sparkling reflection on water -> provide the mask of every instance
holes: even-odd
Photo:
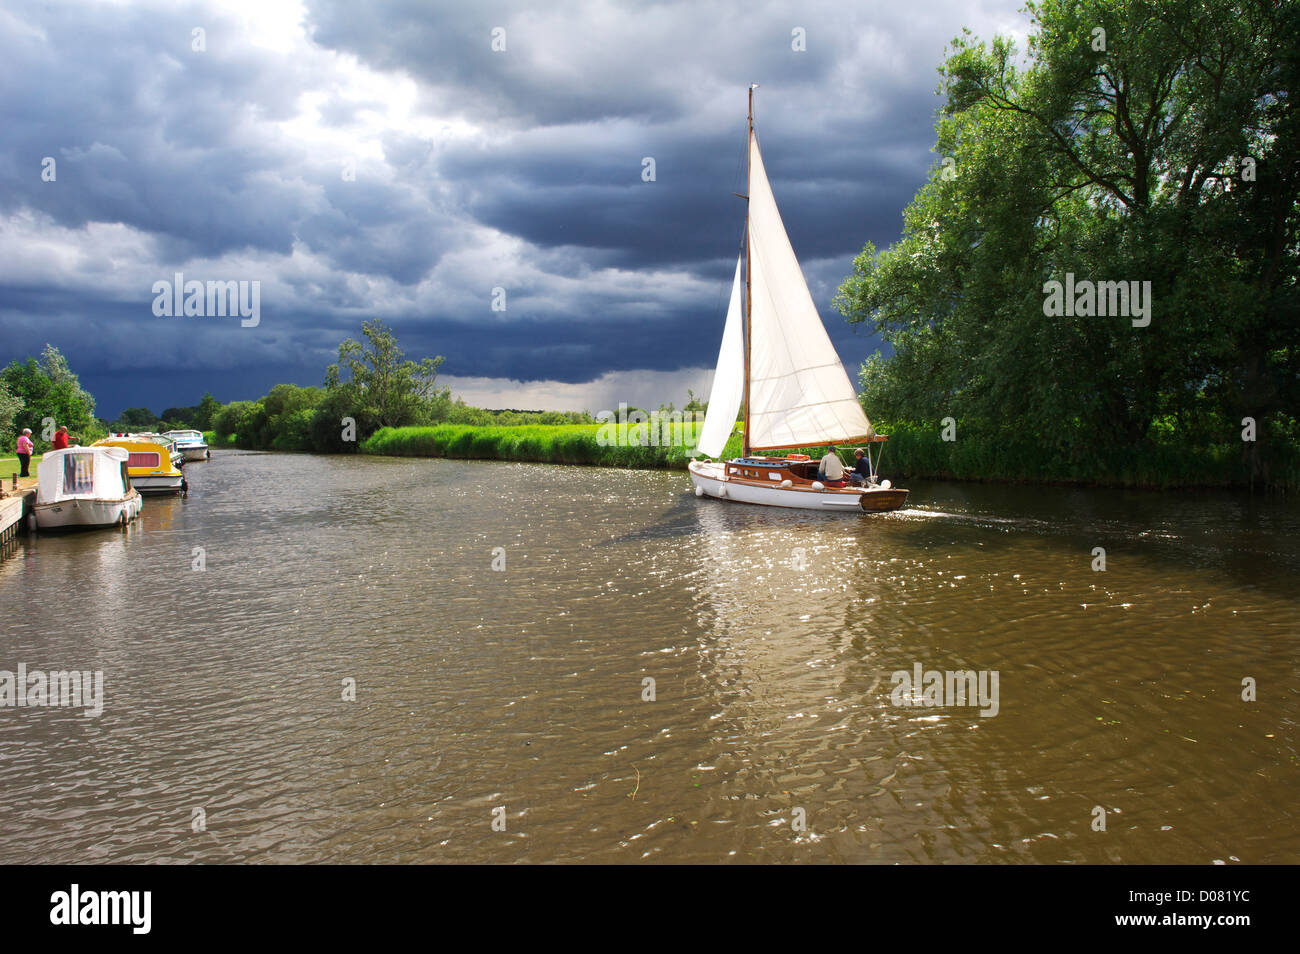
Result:
[[[31,539],[0,565],[0,667],[103,669],[107,700],[100,719],[56,709],[0,709],[0,861],[137,862],[739,861],[1260,863],[1300,861],[1296,820],[1299,509],[1275,498],[912,483],[914,508],[891,516],[818,515],[695,499],[683,474],[450,461],[325,458],[228,452],[191,467],[189,500],[151,500],[134,530]],[[975,709],[892,706],[890,673],[914,667],[999,671],[1000,712],[985,719]],[[1242,701],[1242,678],[1258,680],[1258,701]],[[1093,572],[1093,547],[1106,548],[1107,571]],[[1107,809],[1107,831],[1091,830],[1096,805]],[[357,702],[341,700],[343,679],[356,680]],[[505,832],[491,828],[496,807],[504,807]],[[194,571],[194,547],[203,547],[206,570]]]

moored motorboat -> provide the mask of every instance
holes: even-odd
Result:
[[[201,431],[190,429],[186,430],[173,430],[165,432],[162,436],[172,439],[175,443],[176,448],[182,455],[185,462],[210,459],[210,451]]]
[[[878,477],[872,449],[888,439],[874,431],[818,315],[776,205],[754,131],[751,87],[748,143],[749,163],[745,248],[738,259],[716,372],[697,446],[701,454],[718,458],[730,438],[743,406],[741,457],[725,461],[691,461],[687,467],[697,494],[759,505],[829,511],[876,512],[902,508],[909,493]],[[754,452],[832,445],[863,445],[868,468],[859,485],[821,478],[820,463],[800,454],[765,457]],[[743,297],[741,290],[742,264],[745,276]],[[835,460],[826,463],[835,474]]]
[[[118,432],[109,434],[107,439],[125,439],[150,442],[158,444],[166,448],[172,464],[175,468],[182,468],[186,460],[185,456],[178,446],[175,438],[156,432]]]
[[[142,493],[185,493],[189,487],[173,455],[172,441],[157,437],[128,435],[108,437],[96,442],[95,447],[120,447],[128,451],[128,474],[132,485]]]
[[[143,506],[140,494],[131,484],[127,471],[130,452],[124,448],[109,446],[90,446],[54,450],[44,455],[38,466],[37,498],[32,510],[37,527],[42,530],[120,526],[127,526],[140,512]]]
[[[124,435],[124,436],[149,441],[166,447],[172,463],[175,468],[183,468],[186,459],[174,438],[157,432],[141,432]]]

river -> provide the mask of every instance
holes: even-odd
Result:
[[[74,708],[0,707],[0,862],[409,862],[1298,863],[1296,722],[1300,712],[1300,505],[1271,497],[912,482],[910,508],[892,515],[817,515],[694,498],[686,474],[504,463],[221,452],[188,468],[188,499],[151,498],[131,529],[28,538],[0,565],[0,669],[103,671],[103,713],[93,718]],[[916,668],[981,673],[997,705],[945,697],[928,707],[895,685]]]

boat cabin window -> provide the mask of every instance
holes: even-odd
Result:
[[[128,464],[129,468],[136,469],[146,468],[151,469],[158,468],[160,464],[160,455],[156,452],[135,452],[131,452]]]
[[[93,494],[93,462],[94,454],[69,454],[64,456],[63,493],[69,495]]]

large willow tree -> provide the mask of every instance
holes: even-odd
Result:
[[[935,421],[950,415],[963,423],[965,439],[1032,441],[1045,457],[1085,473],[1098,445],[1140,447],[1160,443],[1207,449],[1240,441],[1243,416],[1258,421],[1259,443],[1241,445],[1254,472],[1266,471],[1281,445],[1295,446],[1300,405],[1300,296],[1297,291],[1300,176],[1300,133],[1295,100],[1300,70],[1300,3],[1216,0],[1048,0],[1028,6],[1033,26],[1025,57],[1002,37],[985,44],[967,34],[954,41],[940,73],[946,102],[939,115],[936,151],[942,158],[905,213],[904,237],[880,254],[868,243],[835,302],[850,322],[871,322],[894,351],[872,357],[863,368],[864,401],[883,420]],[[1150,324],[1137,328],[1128,317],[1045,314],[1046,283],[1074,280],[1151,282]]]

